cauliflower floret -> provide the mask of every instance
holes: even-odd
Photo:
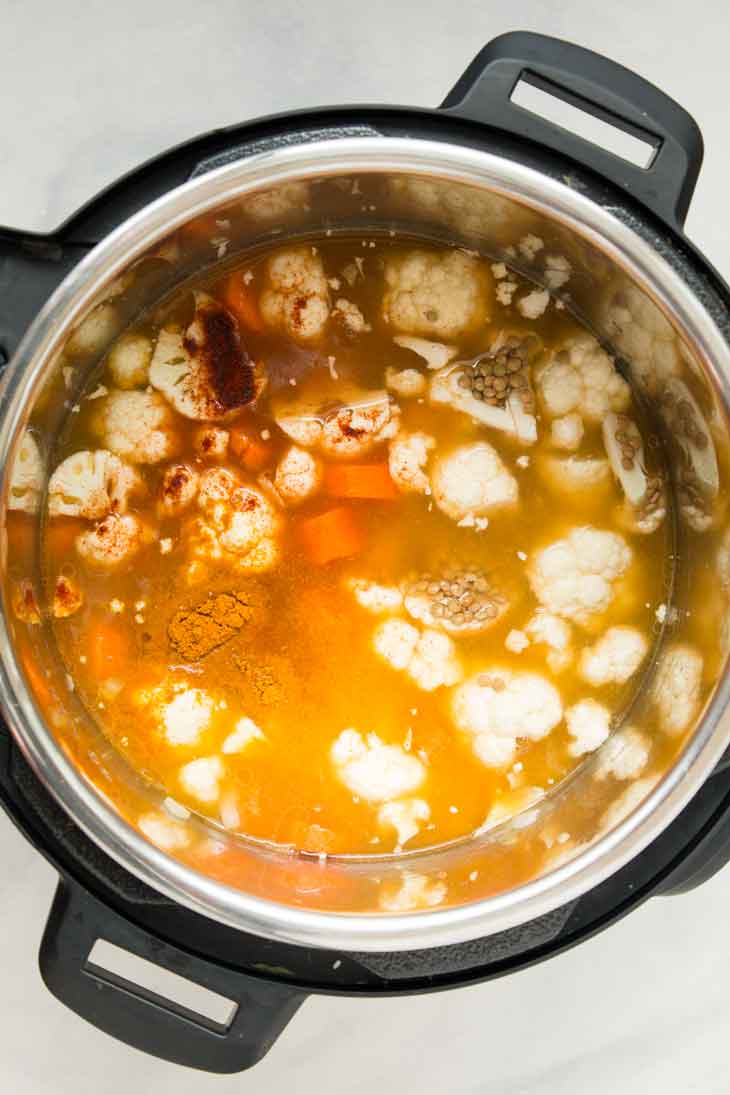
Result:
[[[199,477],[196,471],[188,465],[182,464],[175,464],[166,469],[161,482],[157,508],[160,516],[167,517],[176,515],[184,511],[194,501],[198,491]]]
[[[274,188],[250,195],[241,201],[241,207],[246,214],[258,222],[288,221],[292,214],[309,209],[310,185],[305,181],[296,181],[278,185]]]
[[[373,635],[373,646],[376,653],[394,669],[407,672],[413,681],[424,691],[432,691],[440,687],[454,685],[461,677],[461,670],[452,640],[446,635],[432,629],[421,631],[415,626],[399,618],[391,618],[379,625]]]
[[[549,667],[554,673],[558,673],[567,668],[573,661],[573,653],[571,647],[571,627],[568,622],[540,608],[527,623],[525,630],[531,641],[536,644],[545,644],[549,649],[546,660]]]
[[[579,448],[584,436],[584,427],[582,417],[575,413],[570,413],[552,420],[551,425],[551,444],[556,448],[573,451]]]
[[[94,528],[77,536],[75,543],[77,551],[88,563],[111,568],[128,560],[138,551],[142,544],[143,528],[134,516],[111,513],[96,524]]]
[[[39,505],[44,476],[43,462],[37,442],[31,433],[25,430],[13,463],[8,496],[8,509],[21,511],[32,514],[37,512]]]
[[[486,440],[462,446],[435,461],[431,475],[431,483],[434,500],[440,509],[456,522],[470,515],[483,517],[494,508],[515,505],[518,499],[518,485],[501,460],[495,449]]]
[[[429,491],[430,485],[426,469],[431,453],[436,447],[436,440],[425,432],[418,431],[411,433],[401,433],[391,443],[389,449],[389,467],[391,478],[398,488],[405,492],[425,493]]]
[[[287,451],[277,467],[274,480],[274,485],[278,494],[284,502],[290,505],[299,505],[313,495],[319,488],[322,476],[321,466],[312,454],[296,446],[291,446]]]
[[[216,421],[225,420],[256,400],[266,382],[261,370],[254,364],[241,340],[237,322],[232,315],[207,293],[195,292],[195,315],[188,328],[184,331],[175,326],[164,327],[159,334],[150,366],[149,381],[182,416],[193,420]]]
[[[513,761],[519,739],[541,740],[561,721],[563,714],[561,698],[556,688],[549,681],[534,673],[514,673],[501,668],[476,674],[460,685],[453,693],[451,707],[452,717],[457,728],[472,739],[472,747],[477,757],[488,767],[503,767]]]
[[[659,663],[652,690],[652,699],[658,713],[661,727],[669,736],[679,736],[688,728],[698,710],[700,704],[703,668],[703,657],[693,646],[680,643],[669,647],[664,653]]]
[[[458,353],[458,347],[451,345],[406,335],[395,335],[393,341],[400,347],[414,352],[425,361],[429,369],[440,369],[447,365]]]
[[[405,333],[445,339],[461,336],[482,326],[488,320],[487,299],[489,276],[482,262],[474,256],[456,250],[440,254],[418,250],[389,258],[385,266],[386,291],[383,302],[383,316],[386,322]]]
[[[74,579],[68,575],[61,574],[57,577],[53,591],[52,610],[54,618],[68,618],[80,609],[84,602],[84,595],[82,589]]]
[[[391,391],[404,398],[421,396],[426,390],[427,384],[426,378],[416,369],[397,370],[387,366],[385,374],[386,387]]]
[[[647,392],[656,393],[667,379],[681,372],[681,363],[678,339],[671,325],[657,306],[644,292],[628,284],[613,293],[607,302],[604,322],[606,334],[630,364],[632,373]]]
[[[218,427],[208,426],[203,426],[194,431],[192,440],[195,452],[202,459],[213,459],[218,460],[225,459],[228,449],[230,436],[228,431]]]
[[[145,387],[149,380],[149,370],[153,349],[151,340],[143,334],[130,332],[124,335],[115,342],[108,355],[108,366],[111,377],[117,388],[124,390]]]
[[[609,775],[619,781],[638,778],[646,768],[651,750],[651,741],[646,735],[631,727],[626,727],[612,735],[601,749],[593,776],[598,780],[605,780]]]
[[[185,823],[173,819],[160,812],[150,812],[138,818],[138,827],[144,836],[153,844],[165,851],[172,851],[186,847],[190,842],[191,838],[188,827]]]
[[[419,798],[385,802],[378,811],[378,824],[382,826],[389,826],[396,829],[398,850],[418,834],[423,824],[430,819],[430,809],[427,802]]]
[[[614,583],[625,573],[632,561],[632,552],[620,534],[588,527],[574,528],[568,536],[555,542],[533,555],[528,571],[528,579],[532,589],[541,604],[552,613],[585,625],[593,615],[607,611],[614,595]]]
[[[562,457],[551,455],[544,455],[540,461],[539,468],[543,479],[550,488],[561,493],[574,494],[588,491],[592,492],[606,488],[611,482],[611,469],[607,460],[599,457],[580,457],[576,456]]]
[[[431,908],[443,903],[447,895],[447,887],[442,881],[429,879],[425,876],[411,871],[404,871],[400,885],[397,889],[384,885],[379,898],[379,906],[383,911],[396,913],[413,911],[424,908]]]
[[[385,391],[358,392],[344,405],[333,410],[291,404],[277,409],[275,415],[278,426],[297,444],[305,448],[317,447],[329,457],[349,458],[364,455],[377,445],[395,436],[398,431],[400,419],[400,408]]]
[[[609,737],[611,715],[610,710],[591,698],[577,702],[565,711],[565,718],[569,734],[574,739],[568,749],[571,756],[578,757],[596,750]]]
[[[504,645],[506,649],[513,653],[521,653],[530,645],[530,641],[525,632],[512,628],[506,637]]]
[[[517,301],[517,309],[523,317],[533,320],[537,319],[545,313],[550,301],[550,292],[546,289],[534,289],[528,294]]]
[[[546,366],[537,373],[538,388],[546,411],[552,416],[564,416],[572,412],[579,412],[589,422],[600,422],[608,411],[625,411],[630,403],[630,389],[626,382],[615,369],[612,361],[593,336],[582,335],[568,340],[564,348],[553,356]]]
[[[368,611],[375,614],[398,611],[403,603],[403,595],[400,590],[394,587],[384,586],[366,579],[350,579],[347,583],[359,605]]]
[[[268,325],[282,330],[295,340],[303,342],[311,341],[321,336],[329,318],[330,312],[328,284],[320,256],[313,253],[310,247],[304,245],[283,250],[269,259],[266,270],[269,286],[260,297],[259,304],[262,317]]]
[[[65,347],[65,353],[69,358],[78,357],[86,358],[99,354],[112,340],[117,333],[120,323],[119,315],[115,306],[108,301],[103,301],[95,307],[74,330],[68,340]]]
[[[252,719],[243,717],[238,720],[233,731],[225,738],[221,750],[223,754],[228,755],[242,753],[253,740],[265,740],[265,735]]]
[[[352,793],[369,802],[380,803],[401,797],[417,790],[424,781],[426,773],[424,765],[417,757],[405,752],[400,745],[385,745],[376,734],[368,734],[366,739],[355,729],[347,729],[342,732],[331,747],[330,756],[339,778]]]
[[[214,701],[203,690],[184,688],[176,693],[172,699],[162,706],[160,713],[166,739],[172,745],[183,745],[187,746],[197,744],[203,731],[209,726],[214,709]]]
[[[348,333],[354,335],[369,332],[372,328],[366,321],[360,308],[352,302],[344,298],[341,298],[336,301],[332,314],[333,318],[340,320]]]
[[[48,511],[50,517],[61,516],[84,517],[93,520],[103,517],[112,512],[125,512],[129,496],[141,486],[135,470],[107,450],[79,451],[66,458],[56,469],[50,479],[48,494]]]
[[[240,569],[248,571],[265,571],[275,566],[279,558],[278,534],[280,526],[280,518],[273,505],[261,491],[241,484],[233,473],[224,468],[211,468],[201,474],[197,502],[204,515],[196,522],[197,534],[192,537],[191,547],[193,556],[217,560],[225,559]]]
[[[159,394],[154,392],[136,391],[113,391],[104,399],[92,419],[91,426],[93,432],[110,451],[132,463],[151,464],[157,463],[172,456],[177,445],[177,440],[173,431],[173,417],[169,407]]]
[[[579,665],[579,671],[584,680],[595,687],[610,683],[626,683],[638,670],[645,658],[649,648],[648,640],[638,629],[628,626],[615,626],[608,629],[594,645],[584,650]]]
[[[646,798],[656,785],[656,778],[649,776],[630,783],[625,789],[611,804],[601,817],[601,828],[606,832],[615,827],[637,809]]]
[[[224,773],[223,763],[218,756],[198,758],[181,767],[179,774],[179,780],[181,785],[188,794],[203,803],[210,804],[217,801],[220,791],[219,785]]]

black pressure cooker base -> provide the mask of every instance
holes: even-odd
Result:
[[[465,985],[511,973],[564,951],[612,923],[652,895],[684,892],[713,875],[730,857],[730,771],[722,765],[668,829],[631,863],[578,900],[519,927],[467,943],[395,953],[348,953],[281,943],[229,928],[178,905],[137,879],[92,843],[41,785],[6,730],[0,727],[0,803],[24,835],[58,869],[61,879],[41,947],[40,970],[49,989],[70,1008],[116,1038],[167,1060],[215,1072],[237,1072],[259,1061],[309,993],[363,995],[416,993]],[[684,237],[682,227],[702,159],[702,139],[696,124],[677,104],[632,73],[589,51],[538,35],[512,33],[486,45],[437,111],[382,107],[339,107],[265,119],[200,137],[149,162],[99,196],[50,237],[0,229],[0,367],[14,353],[23,334],[54,288],[90,249],[129,216],[188,179],[230,161],[292,143],[352,136],[385,136],[447,140],[521,162],[548,177],[564,180],[616,215],[665,256],[705,304],[720,329],[727,332],[730,295],[724,283]],[[655,145],[651,166],[642,170],[514,105],[510,93],[520,78],[547,88],[551,93]],[[214,1023],[96,966],[89,954],[100,937],[234,1001],[237,1010],[228,1024]]]

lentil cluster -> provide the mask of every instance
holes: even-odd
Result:
[[[510,336],[502,345],[476,358],[465,366],[458,382],[460,387],[467,390],[477,399],[497,407],[504,407],[509,397],[514,393],[518,394],[527,413],[533,413],[535,403],[529,377],[529,353],[533,339]]]
[[[497,620],[507,606],[507,599],[492,588],[487,578],[482,572],[471,570],[455,570],[451,569],[438,576],[423,574],[406,586],[406,596],[413,594],[429,597],[429,612],[434,619],[448,630],[484,630]]]

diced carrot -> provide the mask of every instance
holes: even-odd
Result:
[[[182,236],[192,240],[209,241],[223,234],[217,222],[218,214],[211,213],[198,216],[181,227],[180,232]]]
[[[45,709],[52,703],[53,695],[47,678],[38,664],[31,648],[23,646],[20,651],[20,660],[25,674],[31,687],[32,692],[36,702],[41,709]]]
[[[298,527],[298,536],[303,547],[312,562],[319,565],[325,564],[335,559],[349,557],[361,551],[364,545],[364,537],[351,510],[345,507],[337,507],[302,522]]]
[[[339,464],[327,466],[324,476],[325,491],[336,497],[359,499],[390,500],[398,498],[398,492],[393,481],[387,464]]]
[[[126,635],[118,626],[114,626],[104,621],[97,621],[87,631],[88,661],[90,671],[96,681],[104,680],[116,674],[129,660],[131,655],[130,644]]]
[[[237,272],[231,275],[223,284],[222,297],[222,302],[236,317],[243,326],[251,331],[262,332],[266,329],[254,295],[244,282],[241,273]]]
[[[271,461],[273,452],[272,446],[255,436],[252,430],[239,427],[235,427],[230,430],[229,439],[229,446],[232,453],[242,464],[246,468],[251,471],[256,472],[263,470]]]

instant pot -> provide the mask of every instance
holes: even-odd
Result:
[[[0,453],[6,526],[10,480],[25,429],[50,442],[108,344],[139,311],[196,270],[273,241],[326,232],[392,233],[452,242],[505,261],[556,292],[612,350],[656,420],[656,442],[664,447],[675,502],[664,614],[657,621],[657,654],[627,720],[639,727],[658,690],[674,687],[688,712],[664,763],[633,782],[607,776],[601,749],[541,802],[487,831],[431,852],[327,861],[249,844],[192,818],[190,829],[216,849],[208,872],[151,844],[136,828],[130,802],[149,805],[160,794],[126,769],[82,708],[58,658],[47,621],[30,629],[14,616],[6,591],[0,638],[0,697],[7,726],[0,729],[0,793],[7,815],[59,872],[60,881],[40,950],[40,970],[51,993],[92,1024],[132,1046],[180,1064],[220,1073],[244,1070],[262,1058],[308,994],[405,994],[455,987],[507,974],[558,953],[599,931],[650,896],[679,894],[710,878],[730,857],[730,681],[726,672],[730,550],[725,523],[730,455],[730,292],[684,235],[683,224],[701,164],[703,139],[691,116],[658,89],[604,57],[555,39],[514,32],[485,46],[436,111],[381,106],[337,107],[272,117],[202,136],[144,165],[101,194],[50,236],[0,229]],[[230,1023],[214,1022],[100,967],[89,954],[101,938],[234,1001]],[[520,80],[584,110],[645,143],[649,163],[640,167],[518,105],[511,96]],[[706,644],[702,696],[683,696],[671,660],[701,632]],[[3,574],[37,574],[41,503],[20,549],[3,536]],[[692,407],[711,440],[700,465],[677,434],[669,408],[680,397]],[[538,876],[520,873],[520,849],[537,841],[546,851]],[[392,900],[416,877],[420,892],[440,895],[425,908]],[[568,284],[556,284],[555,269],[572,271]]]

